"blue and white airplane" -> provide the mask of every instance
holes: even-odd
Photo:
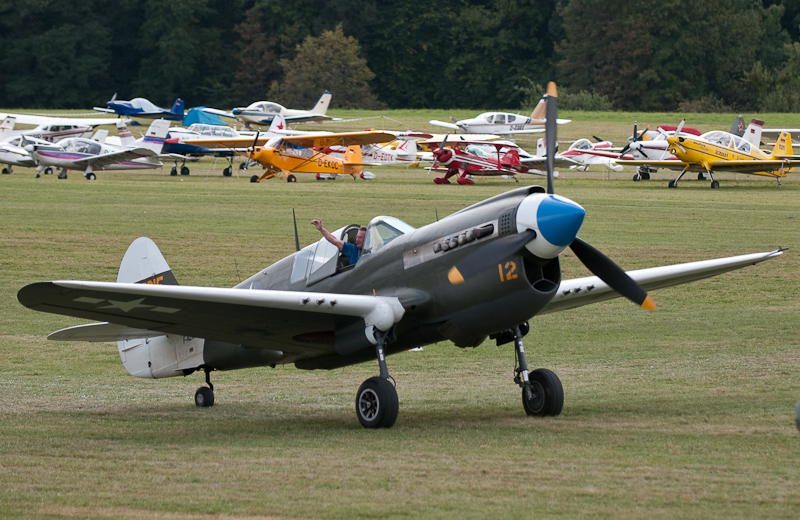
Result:
[[[111,100],[107,102],[107,108],[97,107],[92,107],[98,111],[108,113],[114,113],[121,116],[154,119],[161,119],[181,121],[185,118],[184,107],[184,103],[179,97],[169,110],[157,106],[145,98],[135,98],[129,101],[116,100],[116,92]]]

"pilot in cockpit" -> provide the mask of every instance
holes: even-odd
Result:
[[[355,243],[346,242],[337,238],[324,228],[321,220],[316,219],[311,222],[323,236],[326,240],[338,248],[342,255],[348,259],[350,265],[355,265],[359,260],[364,243],[366,232],[366,227],[362,226],[359,228],[356,237]]]

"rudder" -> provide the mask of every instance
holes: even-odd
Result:
[[[790,133],[783,131],[779,136],[777,140],[771,156],[773,157],[786,156],[793,155],[793,150],[791,142],[791,137]]]
[[[179,285],[169,266],[155,243],[147,237],[140,237],[133,241],[126,252],[121,263],[116,283],[140,283],[166,285]]]
[[[321,115],[325,115],[326,113],[332,97],[332,93],[326,89],[314,107],[310,111],[311,113]]]

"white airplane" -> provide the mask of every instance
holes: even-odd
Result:
[[[235,108],[230,112],[205,107],[202,111],[225,117],[234,118],[244,123],[247,128],[252,128],[252,125],[271,124],[276,115],[282,115],[288,123],[325,121],[335,119],[326,115],[332,94],[326,89],[312,110],[289,109],[277,103],[266,101],[257,101],[246,107]]]
[[[31,137],[25,137],[21,135],[16,135],[7,138],[0,142],[0,163],[8,165],[2,169],[2,174],[12,174],[14,166],[25,167],[35,167],[36,164],[30,153],[24,147],[23,139],[29,144],[48,145],[52,144],[48,141]]]
[[[0,136],[7,137],[11,135],[24,135],[31,138],[42,139],[52,142],[71,137],[90,137],[95,127],[105,125],[116,125],[120,119],[114,118],[78,118],[41,116],[22,114],[0,113],[0,119],[4,120],[0,128]],[[15,124],[36,125],[34,129],[14,129]],[[129,119],[123,119],[122,122],[129,122]]]
[[[546,94],[540,101],[532,112],[530,118],[521,115],[501,112],[488,112],[480,114],[474,118],[457,121],[453,118],[453,123],[449,123],[430,119],[429,124],[472,134],[476,133],[502,135],[508,135],[538,133],[544,132],[546,103]],[[558,119],[557,124],[566,124],[572,120]]]
[[[615,159],[634,159],[633,155],[620,155],[620,148],[614,148],[611,142],[595,138],[598,142],[593,142],[585,138],[575,140],[561,155],[579,163],[569,168],[581,171],[587,171],[589,166],[594,165],[600,165],[615,172],[619,172],[623,170],[623,166],[617,164]],[[541,138],[537,146],[537,151],[544,148],[544,144]]]
[[[99,130],[93,139],[77,138],[64,139],[55,144],[43,145],[27,143],[25,147],[37,163],[37,178],[43,170],[45,174],[52,173],[53,168],[61,168],[57,178],[67,179],[67,170],[83,170],[85,179],[92,180],[97,179],[94,170],[117,170],[158,168],[164,165],[155,157],[160,153],[169,128],[169,120],[154,120],[142,139],[130,143],[127,137],[122,140],[124,146],[120,147],[105,144],[107,130]]]

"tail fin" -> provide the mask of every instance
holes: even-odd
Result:
[[[545,139],[540,137],[537,141],[537,146],[536,153],[537,157],[542,157],[546,156],[546,152]]]
[[[764,121],[756,119],[752,119],[746,130],[742,134],[738,134],[753,146],[758,149],[761,145],[761,138]],[[742,119],[740,115],[738,119]],[[742,121],[742,127],[743,125],[743,119]]]
[[[745,132],[744,121],[743,117],[740,114],[733,122],[731,128],[730,133],[738,136],[743,137]],[[752,125],[752,120],[751,123]],[[763,126],[763,121],[762,124]]]
[[[268,130],[268,132],[274,133],[278,133],[287,129],[285,120],[284,116],[280,114],[276,114],[272,121],[272,122]]]
[[[790,133],[783,131],[779,136],[776,143],[772,153],[772,157],[776,157],[788,155],[793,155],[793,152]]]
[[[411,161],[415,161],[417,158],[417,152],[416,141],[399,141],[396,147],[398,159],[402,160]]]
[[[542,97],[542,98],[532,112],[530,117],[532,121],[535,120],[544,121],[546,118],[546,95]]]
[[[133,135],[127,127],[124,122],[119,121],[116,125],[121,144],[124,146],[131,146],[135,144],[136,140]]]
[[[507,153],[502,156],[500,160],[500,164],[504,166],[516,166],[521,165],[519,154],[517,150],[512,148]]]
[[[169,285],[179,285],[171,270],[156,244],[150,238],[140,237],[133,241],[126,252],[121,263],[116,283],[139,283]]]
[[[108,130],[106,129],[98,129],[92,137],[91,139],[101,144],[104,144],[108,135]]]
[[[314,114],[325,115],[329,105],[332,97],[332,93],[326,89],[314,107],[309,111]]]
[[[184,114],[184,102],[179,98],[178,98],[173,105],[170,111],[170,112],[174,114],[183,116]]]
[[[140,144],[141,147],[152,150],[157,154],[161,153],[162,148],[167,134],[169,130],[170,121],[162,119],[158,119],[153,121],[147,131]]]
[[[0,138],[8,137],[13,131],[16,119],[14,116],[7,116],[0,124]]]
[[[343,157],[343,173],[348,174],[359,174],[363,169],[363,160],[361,147],[357,145],[349,146]]]

